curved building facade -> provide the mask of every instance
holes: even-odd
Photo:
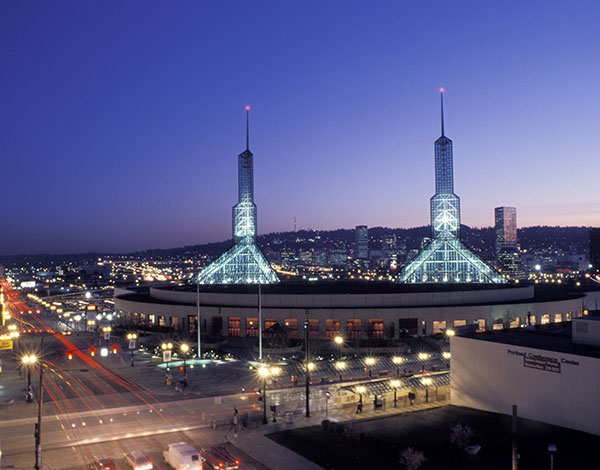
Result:
[[[263,285],[260,296],[263,330],[277,323],[286,328],[289,337],[304,338],[304,322],[308,320],[310,337],[315,338],[329,338],[339,334],[348,339],[392,339],[410,335],[424,336],[441,332],[445,329],[469,326],[480,331],[536,324],[560,322],[582,315],[586,309],[593,308],[600,296],[600,292],[570,291],[567,287],[522,285],[408,285],[389,283],[320,282],[311,283]],[[198,296],[195,286],[169,287],[115,289],[115,310],[129,321],[170,326],[183,331],[196,331],[197,305]],[[251,337],[257,336],[259,329],[258,317],[259,301],[258,286],[202,286],[199,295],[200,316],[203,332],[213,335]]]

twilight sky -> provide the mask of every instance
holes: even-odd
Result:
[[[439,87],[445,87],[446,134],[454,141],[455,189],[461,200],[463,223],[474,226],[491,226],[496,205],[516,205],[519,225],[600,225],[600,37],[597,24],[599,1],[553,1],[480,2],[316,1],[33,1],[0,2],[0,150],[1,161],[0,254],[54,252],[119,251],[176,246],[222,240],[231,236],[231,207],[237,201],[237,156],[244,148],[244,105],[251,104],[251,148],[255,156],[255,188],[260,233],[291,230],[295,213],[299,228],[327,229],[359,225],[405,227],[429,224],[429,199],[434,189],[433,142],[439,135]]]

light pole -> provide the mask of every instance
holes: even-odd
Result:
[[[110,326],[104,326],[102,329],[103,333],[104,341],[108,341],[110,340],[110,336],[112,329]]]
[[[404,363],[403,362],[403,358],[399,356],[394,356],[393,358],[392,356],[392,361],[396,366],[396,376],[399,377],[400,364]]]
[[[432,379],[428,377],[426,377],[421,379],[422,384],[426,386],[425,393],[425,402],[428,403],[429,399],[429,392],[428,394],[429,387],[432,383]]]
[[[359,403],[357,408],[357,412],[361,412],[362,414],[363,408],[363,395],[366,391],[366,387],[362,386],[358,386],[356,389],[356,390],[359,394]]]
[[[33,401],[31,381],[31,370],[35,365],[37,361],[37,357],[33,354],[29,355],[24,355],[21,359],[23,366],[27,368],[27,384],[26,388],[27,390],[26,399],[28,403]]]
[[[392,380],[390,383],[391,385],[394,389],[394,407],[397,408],[397,390],[400,386],[400,381],[398,380]]]
[[[344,370],[345,369],[347,365],[346,362],[342,361],[337,361],[335,364],[336,369],[339,371],[339,379],[341,383],[343,379],[342,376],[342,370]]]
[[[79,324],[82,319],[81,315],[78,314],[73,317],[74,322],[75,320],[76,326],[76,335],[79,336]]]
[[[198,359],[202,359],[201,348],[201,329],[200,306],[200,287],[199,274],[196,281],[197,287],[197,349]]]
[[[136,333],[128,333],[126,337],[129,341],[128,346],[131,352],[131,367],[134,367],[134,351],[136,347],[136,341],[138,337]]]
[[[189,345],[185,343],[183,343],[180,347],[180,349],[184,356],[183,373],[184,373],[183,384],[185,386],[187,386],[187,368],[186,366],[187,354],[189,350]]]
[[[306,409],[305,416],[310,417],[310,366],[309,339],[309,318],[308,320],[309,310],[305,308],[305,320],[304,324],[305,332],[305,380],[306,378],[305,389]]]
[[[371,368],[376,362],[375,358],[371,357],[367,357],[365,360],[365,362],[368,367],[368,378],[370,378],[372,377],[372,373]]]
[[[166,343],[162,343],[161,348],[163,352],[163,361],[167,363],[166,370],[166,378],[165,376],[166,385],[170,385],[170,372],[169,363],[171,359],[172,350],[174,345],[170,342]]]
[[[554,454],[557,450],[557,447],[558,446],[550,444],[552,445],[548,445],[548,450],[550,454],[550,470],[553,470],[554,466]]]
[[[269,374],[269,368],[264,366],[258,369],[259,376],[262,378],[262,386],[263,392],[262,396],[263,406],[263,425],[268,423],[266,410],[267,404],[266,395],[267,378]]]

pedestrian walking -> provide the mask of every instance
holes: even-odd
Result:
[[[413,405],[416,397],[415,393],[412,391],[411,390],[408,394],[408,398],[411,406],[412,405]]]

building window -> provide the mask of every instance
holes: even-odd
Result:
[[[486,328],[486,320],[484,319],[479,319],[476,321],[477,325],[477,332],[484,332]]]
[[[465,326],[467,325],[467,321],[465,320],[454,320],[453,324],[454,328]]]
[[[520,327],[520,317],[515,317],[517,318],[510,319],[510,328],[516,328]]]
[[[249,337],[258,337],[259,326],[258,323],[258,318],[246,318],[246,336]]]
[[[569,312],[567,313],[566,314],[566,321],[571,321],[572,319],[572,314],[573,313]]]
[[[447,322],[445,321],[433,321],[433,334],[443,333],[447,326]]]
[[[348,319],[347,322],[347,334],[349,339],[361,339],[362,335],[362,327],[360,319]]]
[[[240,336],[240,317],[229,317],[228,320],[228,334],[229,336],[238,337]]]
[[[341,330],[339,329],[341,328],[339,319],[327,319],[326,322],[326,337],[328,338],[332,338],[336,336],[340,335]]]
[[[287,331],[288,337],[297,337],[298,335],[298,320],[296,319],[285,319],[284,321],[284,325]]]
[[[529,324],[532,325],[536,325],[537,321],[537,319],[535,315],[531,315],[527,318],[529,319]]]
[[[398,322],[399,334],[401,338],[408,336],[418,336],[418,320],[415,318],[408,318],[406,319],[399,319]]]
[[[504,329],[504,325],[503,320],[502,318],[496,318],[493,322],[493,330],[500,330]]]
[[[541,320],[541,324],[549,324],[551,322],[550,315],[548,314],[544,315],[542,315]]]
[[[375,340],[383,339],[384,333],[384,323],[382,319],[369,319],[369,329],[368,333],[370,339],[377,339]]]
[[[563,315],[561,314],[555,314],[554,321],[557,322],[562,322],[563,320],[562,321]]]
[[[265,324],[264,326],[265,330],[269,329],[269,328],[278,323],[276,319],[271,318],[267,318],[266,320],[265,318]]]

